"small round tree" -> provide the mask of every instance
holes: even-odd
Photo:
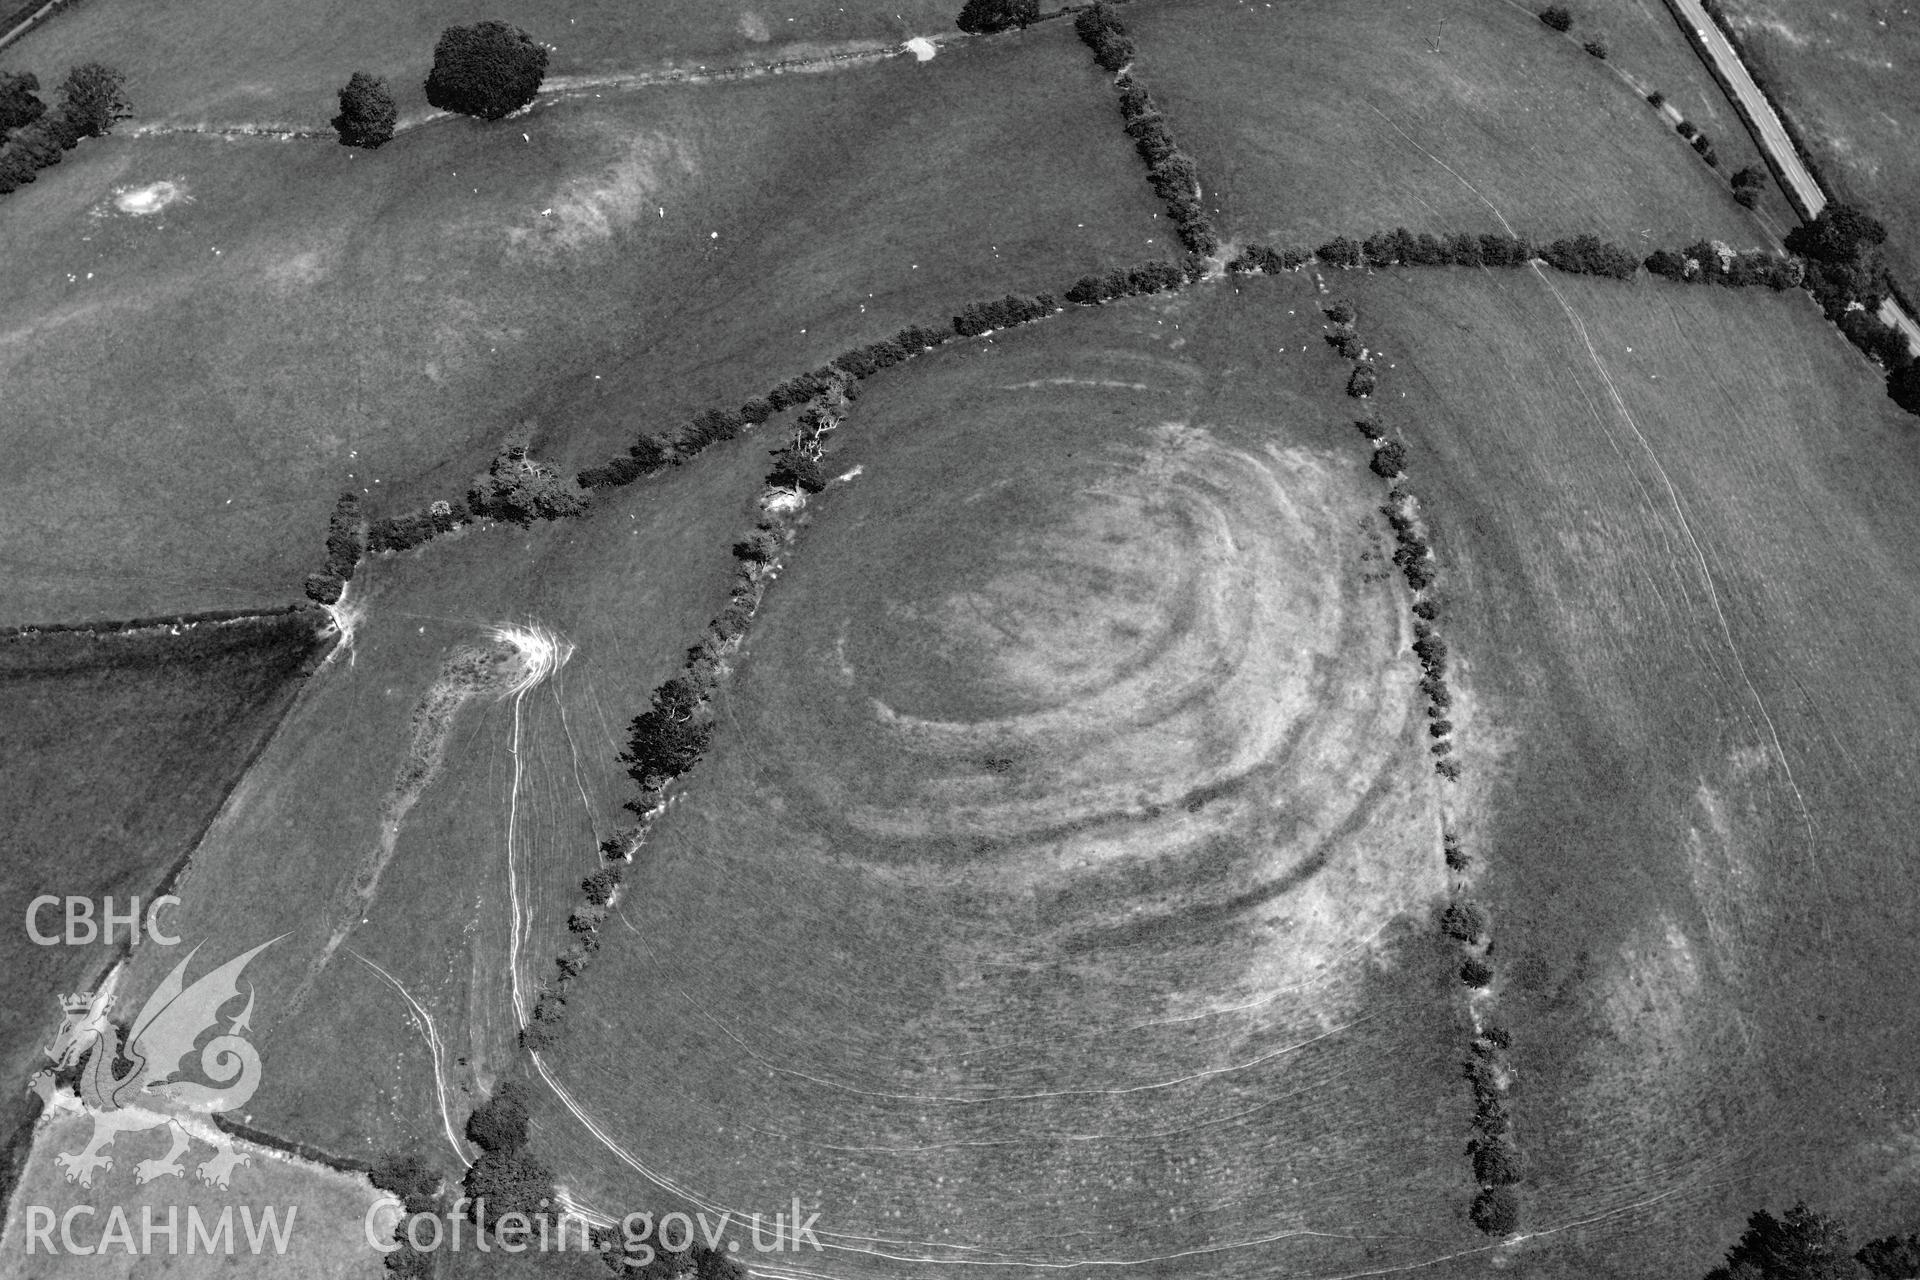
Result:
[[[434,63],[425,87],[429,104],[437,108],[489,120],[502,119],[530,103],[537,94],[547,68],[548,50],[519,28],[493,19],[464,27],[448,27],[435,46]]]
[[[377,148],[393,138],[397,121],[397,110],[394,99],[385,80],[363,72],[354,72],[347,84],[337,92],[341,112],[330,121],[342,145],[372,149]]]
[[[1518,1198],[1509,1186],[1495,1186],[1483,1190],[1475,1200],[1470,1211],[1471,1220],[1480,1230],[1489,1235],[1504,1236],[1512,1233],[1518,1224]]]
[[[966,0],[957,18],[957,24],[961,30],[971,34],[983,34],[997,32],[1016,27],[1025,27],[1039,18],[1039,0]]]

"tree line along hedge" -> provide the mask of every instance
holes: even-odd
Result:
[[[726,672],[725,657],[741,640],[794,535],[775,507],[763,502],[764,515],[750,532],[731,547],[737,563],[726,607],[708,623],[698,642],[689,648],[681,670],[651,691],[648,709],[629,722],[626,748],[618,757],[639,792],[624,805],[642,824],[601,842],[604,866],[580,882],[586,903],[572,912],[566,925],[574,940],[555,958],[555,975],[543,984],[520,1041],[535,1052],[556,1043],[566,1028],[568,993],[597,951],[599,932],[624,875],[623,868],[643,842],[646,826],[662,809],[668,787],[699,764],[710,747],[715,724],[708,703]],[[821,455],[821,439],[843,421],[845,406],[858,394],[852,375],[837,370],[798,418],[791,441],[773,454],[775,463],[765,482],[769,492],[797,487],[804,492],[818,492],[825,484]]]
[[[37,98],[38,80],[30,75],[3,78],[0,95],[6,102],[6,118],[16,122],[0,147],[0,194],[10,193],[36,180],[37,172],[57,163],[84,138],[107,136],[113,125],[131,114],[121,73],[104,64],[91,62],[71,68],[58,86],[58,103],[50,109]]]
[[[1177,238],[1190,253],[1210,255],[1220,246],[1217,234],[1201,203],[1198,170],[1192,158],[1179,149],[1165,118],[1146,89],[1129,68],[1135,54],[1134,44],[1111,4],[1096,3],[1075,16],[1076,33],[1090,48],[1099,67],[1117,73],[1114,86],[1125,127],[1148,170],[1148,180],[1175,222]]]

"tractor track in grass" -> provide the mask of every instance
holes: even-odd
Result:
[[[779,75],[823,74],[913,56],[905,44],[881,44],[870,41],[849,41],[821,52],[718,66],[665,67],[642,71],[587,73],[548,77],[532,104],[496,123],[506,125],[529,118],[556,105],[669,86],[744,82]],[[335,131],[279,121],[152,123],[127,129],[123,136],[134,138],[201,136],[226,140],[259,139],[274,141],[337,141]],[[395,136],[462,118],[454,112],[431,110],[398,121]],[[972,37],[944,34],[913,38],[936,48]]]

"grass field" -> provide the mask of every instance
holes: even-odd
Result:
[[[0,892],[11,921],[0,935],[0,964],[12,980],[0,1009],[1,1071],[8,1082],[24,1082],[60,1019],[57,996],[87,987],[103,974],[114,952],[104,944],[36,946],[25,929],[26,907],[44,894],[99,899],[110,894],[123,915],[133,895],[146,904],[173,873],[292,704],[304,667],[316,656],[314,615],[298,614],[259,620],[201,624],[177,636],[153,629],[124,636],[60,633],[0,640],[0,724],[7,726],[7,785],[0,789],[0,823],[9,834],[8,856],[0,866]],[[0,1111],[0,1133],[10,1133],[24,1114],[24,1094],[9,1087]],[[41,934],[64,935],[62,908],[45,909],[38,921]]]
[[[1920,94],[1911,71],[1920,56],[1920,22],[1911,10],[1860,0],[1840,0],[1823,8],[1817,18],[1771,0],[1723,0],[1744,50],[1753,56],[1768,91],[1810,144],[1822,178],[1839,198],[1862,202],[1886,223],[1891,233],[1885,256],[1910,291],[1920,287],[1920,212],[1913,193],[1920,188],[1920,167],[1915,144],[1920,137]]]
[[[231,1188],[220,1191],[188,1175],[136,1184],[132,1165],[168,1149],[163,1131],[126,1134],[115,1139],[115,1169],[99,1175],[90,1190],[67,1183],[53,1163],[56,1152],[80,1150],[87,1142],[91,1121],[65,1116],[45,1126],[0,1238],[0,1264],[9,1274],[43,1280],[133,1278],[162,1274],[182,1280],[205,1280],[238,1274],[281,1280],[378,1280],[385,1273],[378,1254],[366,1245],[362,1221],[378,1194],[363,1178],[288,1159],[271,1150],[243,1145],[251,1161],[233,1172]],[[28,1206],[40,1206],[58,1218],[77,1208],[83,1211],[71,1220],[75,1243],[100,1250],[86,1257],[65,1249],[57,1225],[45,1240],[26,1238]],[[218,1229],[223,1212],[231,1215],[232,1251],[189,1250],[190,1209],[219,1244],[225,1242]],[[111,1216],[119,1208],[131,1230],[130,1248],[111,1243]],[[263,1210],[271,1208],[284,1233],[284,1252],[266,1227]],[[158,1228],[148,1249],[142,1230],[149,1217]],[[171,1215],[176,1228],[171,1251],[164,1229]],[[257,1252],[246,1233],[251,1221],[260,1245]],[[196,1144],[190,1161],[204,1159],[207,1149]]]
[[[98,59],[123,70],[141,122],[226,124],[268,122],[320,129],[338,109],[335,92],[355,69],[389,77],[405,115],[426,111],[423,85],[442,29],[491,17],[513,22],[554,48],[548,74],[559,78],[675,67],[726,66],[822,54],[850,48],[896,46],[911,36],[958,35],[948,0],[906,0],[846,5],[823,0],[787,0],[777,5],[729,5],[686,0],[639,4],[592,0],[560,10],[522,2],[480,10],[448,0],[375,12],[343,2],[246,7],[217,0],[167,0],[159,5],[82,0],[6,51],[5,65],[37,71],[50,84],[71,64]]]
[[[1417,8],[1391,3],[1213,4],[1181,1],[1130,10],[1127,20],[1140,45],[1139,73],[1163,105],[1183,147],[1194,154],[1225,233],[1236,241],[1315,245],[1337,233],[1362,235],[1401,224],[1415,230],[1500,230],[1495,210],[1522,232],[1549,237],[1591,231],[1642,250],[1711,234],[1746,247],[1764,242],[1765,232],[1639,95],[1608,68],[1544,28],[1528,9],[1494,0],[1456,0]],[[1659,60],[1661,87],[1678,101],[1695,97],[1679,63]],[[1745,164],[1739,133],[1702,124],[1724,140],[1722,163]],[[1712,88],[1697,67],[1691,78]]]
[[[870,384],[834,443],[830,470],[862,469],[819,500],[791,565],[773,588],[721,707],[715,750],[653,834],[551,1066],[565,1093],[612,1138],[599,1145],[548,1099],[541,1138],[571,1188],[599,1207],[676,1204],[768,1213],[798,1194],[832,1256],[783,1261],[832,1274],[928,1274],[949,1265],[1177,1265],[1182,1273],[1310,1273],[1428,1256],[1438,1240],[1472,1251],[1457,1005],[1426,918],[1441,889],[1439,791],[1424,750],[1401,587],[1378,572],[1379,499],[1307,286],[1292,279],[1258,297],[1221,284],[1206,293],[1059,316],[1036,328],[946,350]]]
[[[1066,284],[1093,266],[1152,255],[1156,205],[1070,30],[1057,23],[1011,38],[836,75],[661,88],[568,102],[492,129],[454,120],[411,131],[377,153],[356,155],[331,143],[162,137],[90,142],[0,208],[13,246],[0,270],[0,371],[11,400],[1,440],[24,461],[6,481],[8,586],[0,593],[0,622],[288,600],[317,560],[332,497],[350,481],[376,495],[425,475],[433,497],[460,493],[510,429],[532,417],[546,455],[591,462],[720,398],[734,404],[854,343],[947,316],[969,297]],[[144,217],[117,211],[113,192],[174,181],[188,198]]]
[[[511,914],[506,888],[510,819],[526,939],[521,972],[545,975],[582,877],[596,866],[595,842],[620,822],[629,784],[615,758],[630,718],[725,599],[729,542],[751,523],[751,498],[767,465],[763,445],[750,438],[713,450],[666,482],[635,485],[586,522],[472,532],[364,568],[349,599],[366,609],[351,649],[315,678],[302,705],[198,850],[181,887],[180,932],[226,955],[290,932],[248,969],[261,991],[257,1038],[266,1070],[250,1123],[338,1154],[366,1159],[389,1147],[414,1145],[456,1172],[425,1034],[406,1002],[410,995],[434,1021],[452,1128],[458,1131],[475,1096],[520,1067],[505,975]],[[398,786],[410,758],[422,758],[419,711],[457,651],[488,648],[491,625],[536,621],[577,645],[570,663],[518,704],[491,688],[466,699],[445,719],[436,768],[416,787]],[[381,868],[372,905],[343,903],[343,891],[373,859]],[[161,976],[156,960],[142,956],[125,989],[144,993]],[[317,975],[310,969],[342,923],[350,928]]]
[[[1806,1198],[1847,1218],[1860,1238],[1906,1228],[1914,1091],[1903,1031],[1919,1013],[1909,976],[1919,958],[1907,917],[1917,874],[1905,851],[1914,812],[1902,780],[1913,772],[1915,588],[1920,566],[1905,526],[1919,473],[1908,432],[1869,371],[1801,297],[1552,279],[1567,309],[1538,278],[1429,272],[1342,279],[1384,356],[1385,410],[1406,425],[1410,472],[1433,517],[1452,631],[1481,710],[1468,764],[1490,774],[1492,823],[1482,843],[1522,1086],[1520,1131],[1530,1163],[1532,1275],[1703,1274],[1756,1208]]]

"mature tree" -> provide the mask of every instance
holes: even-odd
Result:
[[[517,1081],[507,1081],[484,1103],[470,1114],[466,1128],[467,1139],[483,1150],[490,1152],[513,1152],[524,1146],[528,1133],[529,1118],[524,1087]]]
[[[1746,1231],[1726,1255],[1726,1264],[1709,1272],[1707,1280],[1851,1280],[1861,1273],[1848,1245],[1844,1228],[1837,1220],[1810,1210],[1802,1201],[1778,1219],[1764,1210],[1751,1214]]]
[[[474,1202],[474,1214],[484,1225],[491,1226],[507,1213],[520,1213],[530,1218],[548,1205],[554,1192],[552,1172],[543,1163],[524,1150],[486,1152],[467,1172],[464,1182],[466,1193]]]
[[[417,1152],[388,1151],[375,1161],[369,1173],[369,1179],[375,1187],[389,1192],[403,1200],[407,1214],[429,1213],[433,1208],[443,1179],[441,1171]]]
[[[1883,243],[1887,235],[1884,225],[1860,207],[1843,202],[1834,202],[1827,205],[1815,219],[1790,231],[1784,242],[1789,251],[1820,261],[1837,263],[1850,262]]]
[[[393,137],[397,120],[397,110],[393,96],[385,80],[365,72],[354,72],[347,84],[337,92],[341,112],[330,121],[342,145],[372,149],[382,145]]]
[[[973,34],[993,33],[1015,27],[1023,28],[1039,19],[1039,0],[966,0],[957,18],[957,24],[961,30]]]
[[[1338,236],[1315,249],[1316,255],[1323,263],[1331,266],[1356,267],[1360,265],[1362,249],[1360,244],[1345,236]]]
[[[1485,936],[1489,927],[1488,916],[1484,909],[1475,902],[1456,902],[1448,905],[1441,918],[1441,930],[1449,937],[1464,943],[1476,943]]]
[[[1888,1236],[1869,1242],[1856,1253],[1855,1258],[1877,1280],[1907,1280],[1920,1275],[1920,1235],[1909,1234],[1904,1236]]]
[[[131,109],[124,96],[124,75],[103,63],[91,62],[71,68],[57,89],[61,99],[60,113],[77,136],[101,137],[109,133],[114,123],[131,116]]]
[[[1376,447],[1370,460],[1370,468],[1382,478],[1391,479],[1404,473],[1406,454],[1405,446],[1397,440],[1384,440]]]
[[[468,507],[476,514],[526,525],[537,519],[557,519],[581,515],[587,505],[575,486],[529,456],[524,445],[509,446],[491,462],[488,473],[478,478],[467,496]]]
[[[1510,1186],[1497,1186],[1483,1190],[1471,1205],[1470,1216],[1475,1225],[1488,1235],[1505,1236],[1514,1231],[1518,1224],[1518,1206],[1517,1197]],[[1451,778],[1457,776],[1458,766],[1450,770],[1441,767],[1442,775]]]
[[[1600,60],[1606,60],[1609,52],[1608,47],[1603,40],[1593,39],[1584,43],[1583,48],[1591,56]]]
[[[1911,414],[1920,415],[1920,362],[1908,364],[1891,372],[1887,378],[1888,393],[1895,403]]]
[[[446,28],[435,47],[433,67],[425,85],[428,102],[435,108],[497,121],[532,102],[537,94],[548,64],[548,50],[519,28],[493,19],[468,26]]]
[[[1570,29],[1573,20],[1569,10],[1563,6],[1553,5],[1542,9],[1539,14],[1540,21],[1555,31],[1564,33]]]
[[[37,95],[40,87],[37,77],[30,73],[12,74],[0,73],[0,136],[31,123],[45,113],[46,105]]]
[[[1656,250],[1645,259],[1643,264],[1649,272],[1677,281],[1685,279],[1687,259],[1680,254],[1664,248]]]

